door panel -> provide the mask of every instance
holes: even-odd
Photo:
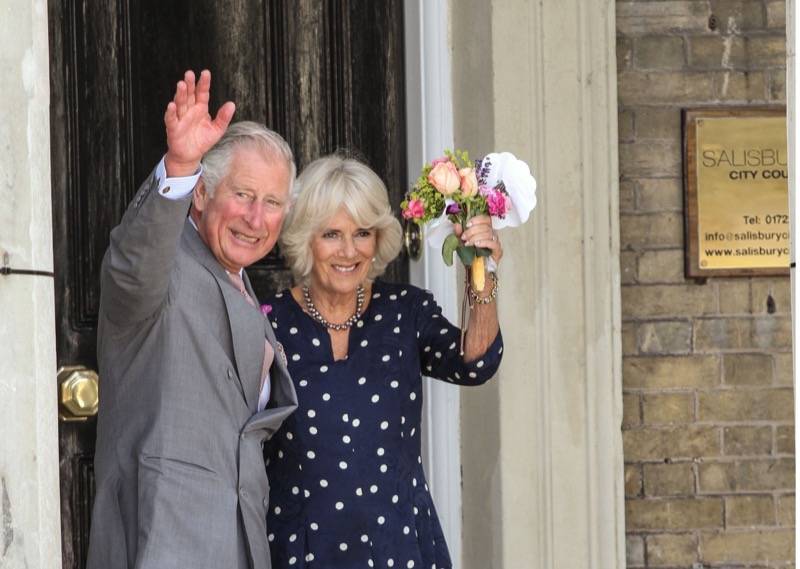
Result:
[[[284,135],[294,150],[299,169],[318,156],[346,146],[359,154],[386,181],[392,202],[398,205],[406,188],[405,165],[406,160],[402,0],[238,0],[54,0],[49,3],[51,75],[51,140],[58,366],[82,365],[96,370],[96,328],[99,293],[98,275],[110,231],[119,220],[136,189],[165,151],[163,112],[184,69],[210,69],[213,75],[212,110],[228,99],[237,102],[236,120],[250,119],[265,123]],[[94,487],[93,460],[95,420],[60,423],[62,529],[63,566],[70,568],[84,568]],[[278,250],[247,270],[260,296],[290,284],[290,274]],[[407,281],[405,258],[389,266],[388,280]]]

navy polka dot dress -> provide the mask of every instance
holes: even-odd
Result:
[[[328,330],[303,312],[288,290],[265,301],[273,307],[269,317],[279,341],[283,345],[300,404],[264,449],[271,489],[267,521],[273,568],[342,569],[369,568],[446,569],[452,566],[444,536],[424,477],[421,455],[422,374],[457,384],[470,385],[482,384],[495,374],[502,356],[502,338],[499,334],[483,357],[465,365],[459,355],[460,330],[445,319],[430,293],[409,285],[397,285],[375,281],[371,301],[358,323],[350,329],[348,357],[334,362]]]

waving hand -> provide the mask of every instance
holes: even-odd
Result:
[[[211,73],[207,69],[201,72],[199,80],[195,85],[195,73],[190,70],[184,74],[184,79],[178,82],[173,100],[168,104],[164,119],[166,128],[168,149],[165,159],[165,165],[168,177],[193,175],[197,170],[203,156],[222,136],[230,123],[235,110],[235,103],[228,101],[220,108],[215,118],[210,117],[208,106],[211,78]]]

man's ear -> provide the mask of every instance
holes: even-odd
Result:
[[[208,192],[203,180],[202,176],[198,181],[193,193],[193,207],[199,212],[203,211],[209,199]]]

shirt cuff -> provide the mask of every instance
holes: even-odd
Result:
[[[201,164],[194,175],[183,177],[175,177],[167,178],[165,166],[164,158],[163,156],[156,169],[156,176],[159,182],[158,188],[159,194],[168,199],[175,200],[183,198],[193,191],[196,186],[203,169]]]

